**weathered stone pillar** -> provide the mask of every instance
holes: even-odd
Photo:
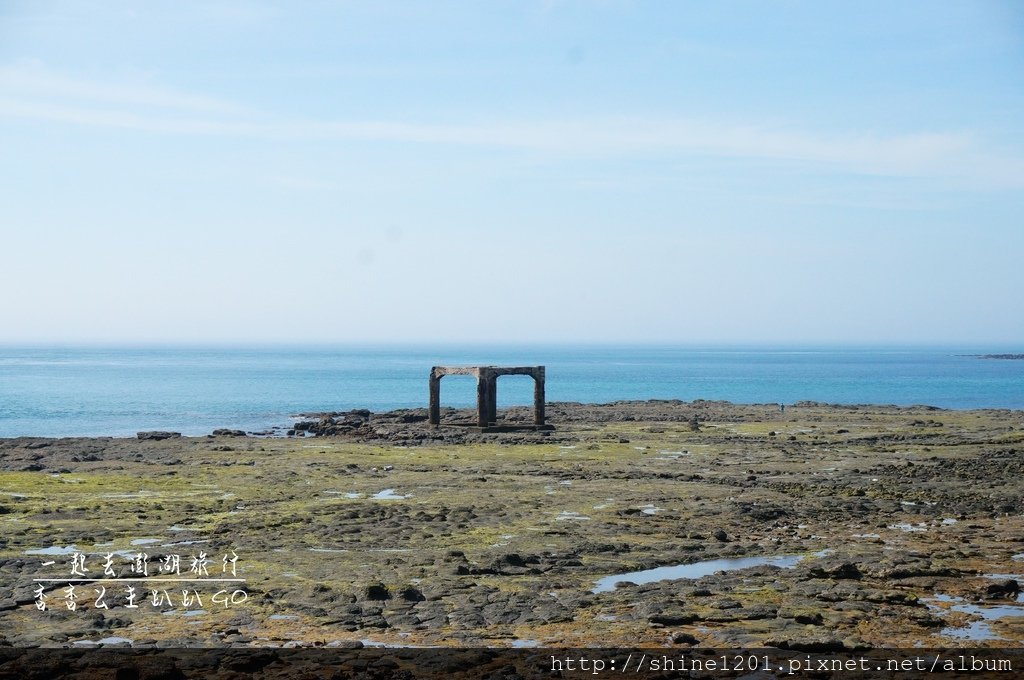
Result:
[[[493,375],[488,375],[488,425],[494,425],[497,421],[497,376]]]
[[[429,379],[429,423],[435,426],[439,426],[440,422],[440,376],[436,375],[436,371],[432,370]]]
[[[535,381],[534,394],[535,425],[545,425],[545,367],[538,367],[533,376]]]
[[[477,397],[478,425],[481,427],[486,427],[488,423],[488,419],[490,412],[490,408],[488,404],[488,397],[490,393],[490,382],[486,373],[481,370],[477,378]]]

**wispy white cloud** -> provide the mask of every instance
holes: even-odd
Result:
[[[229,102],[212,97],[197,95],[143,82],[117,84],[82,80],[52,71],[38,62],[23,62],[15,65],[0,66],[0,92],[27,100],[56,103],[66,107],[85,106],[129,106],[198,113],[240,113],[240,108]]]
[[[817,133],[756,124],[643,116],[591,117],[569,120],[493,121],[439,124],[417,122],[316,120],[276,115],[213,98],[145,84],[122,85],[81,81],[32,65],[0,68],[0,115],[19,118],[169,135],[200,135],[277,140],[312,140],[346,142],[392,142],[519,149],[564,156],[589,158],[643,156],[705,157],[816,164],[831,170],[884,176],[929,177],[1005,187],[1024,187],[1024,159],[990,152],[971,132],[923,132],[911,134]]]

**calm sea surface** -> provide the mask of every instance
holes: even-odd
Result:
[[[139,430],[165,429],[202,435],[220,426],[253,430],[288,424],[295,413],[356,408],[379,410],[427,405],[427,375],[432,364],[546,365],[548,401],[602,402],[629,399],[722,399],[738,402],[791,402],[809,400],[839,403],[924,404],[957,409],[984,407],[1024,409],[1024,361],[983,359],[963,355],[1020,351],[1003,347],[851,349],[532,346],[524,347],[446,347],[211,349],[0,348],[0,436],[130,436]],[[512,375],[499,380],[499,407],[532,403],[532,379]],[[467,406],[475,402],[475,383],[471,377],[446,377],[442,382],[442,405]]]

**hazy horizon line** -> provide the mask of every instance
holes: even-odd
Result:
[[[25,350],[42,349],[122,349],[129,350],[192,349],[233,349],[246,350],[269,349],[297,349],[310,350],[387,348],[400,349],[471,348],[553,348],[576,347],[691,349],[744,349],[748,348],[785,350],[844,349],[935,349],[962,350],[983,348],[1003,351],[1013,349],[1024,352],[1024,341],[1017,342],[1001,340],[932,342],[916,341],[809,341],[799,340],[785,341],[763,340],[738,341],[732,340],[711,341],[633,340],[612,341],[606,340],[527,340],[505,341],[471,340],[421,340],[415,341],[373,340],[323,341],[265,341],[253,340],[139,341],[14,341],[0,340],[0,348]]]

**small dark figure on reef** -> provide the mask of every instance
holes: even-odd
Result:
[[[784,413],[785,409],[785,407],[784,403],[780,403],[779,405],[780,409],[780,412]]]
[[[700,427],[698,419],[696,413],[690,417],[689,422],[689,427],[691,431],[696,432],[700,432]]]

